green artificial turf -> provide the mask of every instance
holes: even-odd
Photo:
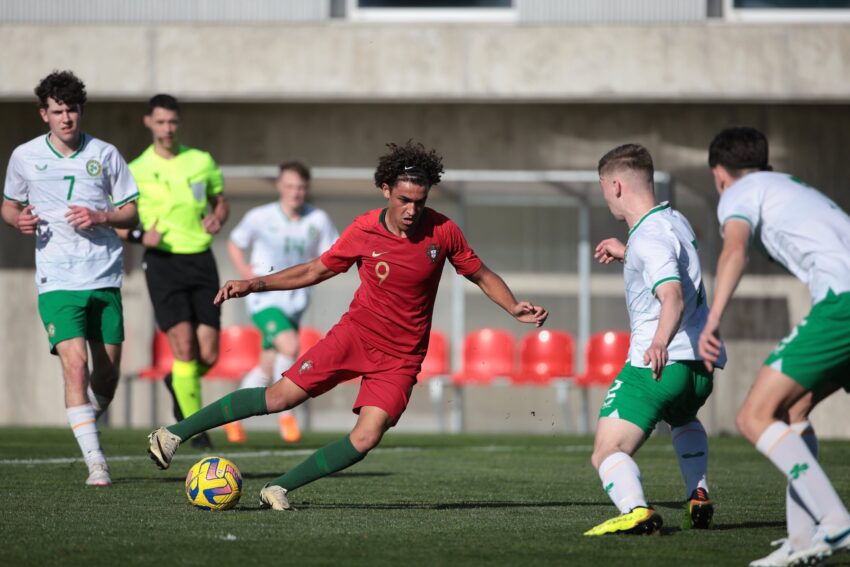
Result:
[[[201,455],[183,446],[168,471],[160,471],[148,460],[146,431],[107,428],[102,436],[115,484],[107,488],[84,487],[86,471],[71,433],[67,429],[1,428],[0,459],[6,480],[2,485],[0,524],[5,541],[2,564],[11,566],[38,565],[251,565],[255,564],[394,565],[591,565],[602,567],[625,565],[743,565],[770,552],[769,542],[784,535],[784,480],[768,461],[740,438],[712,438],[709,477],[712,498],[717,502],[714,530],[680,531],[684,487],[668,437],[652,438],[637,455],[648,499],[665,518],[665,530],[661,537],[618,536],[584,537],[582,532],[616,513],[589,462],[591,438],[561,436],[469,435],[452,436],[388,434],[379,449],[350,469],[297,490],[290,495],[297,512],[281,513],[259,508],[258,493],[263,484],[299,462],[306,454],[342,435],[308,434],[297,444],[284,445],[274,433],[251,432],[248,445],[228,445],[220,433],[212,434],[218,454],[232,459],[244,474],[243,497],[235,509],[223,512],[202,511],[189,505],[184,494],[184,474]],[[840,495],[850,502],[850,442],[823,442],[822,460]],[[850,553],[830,559],[829,565],[850,565]]]

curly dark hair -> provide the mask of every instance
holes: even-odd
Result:
[[[87,97],[84,83],[70,71],[55,71],[43,78],[34,90],[34,92],[38,99],[40,108],[46,108],[48,105],[47,99],[51,98],[58,102],[63,103],[69,106],[78,105],[82,107],[86,102]]]
[[[390,151],[379,158],[378,165],[375,171],[374,178],[376,187],[380,188],[385,184],[391,188],[401,181],[413,182],[430,188],[440,182],[443,171],[442,157],[432,149],[427,151],[423,144],[409,140],[403,146],[392,143],[386,144]]]

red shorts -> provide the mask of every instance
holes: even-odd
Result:
[[[317,397],[345,381],[362,376],[360,389],[353,407],[354,413],[358,414],[363,406],[375,406],[388,413],[391,419],[391,425],[395,425],[406,408],[422,362],[407,360],[383,352],[363,342],[355,326],[347,321],[333,327],[324,338],[303,354],[284,375],[304,390],[312,397]]]

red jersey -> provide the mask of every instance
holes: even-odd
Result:
[[[340,321],[353,321],[361,331],[363,340],[381,351],[411,360],[420,360],[426,354],[436,296],[445,260],[449,260],[458,274],[466,276],[475,273],[481,266],[481,261],[469,246],[459,227],[447,217],[429,208],[425,208],[414,234],[406,238],[391,233],[385,223],[386,209],[377,209],[357,217],[330,249],[319,258],[327,268],[337,273],[346,272],[356,261],[361,282],[347,312]]]

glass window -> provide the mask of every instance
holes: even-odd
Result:
[[[517,2],[513,0],[347,0],[347,14],[349,19],[356,21],[401,22],[425,21],[430,22],[508,22],[517,21],[518,13]]]
[[[358,0],[358,8],[417,8],[434,9],[457,8],[511,8],[513,3],[512,0]]]
[[[734,0],[734,7],[737,9],[846,9],[850,8],[850,0]]]

